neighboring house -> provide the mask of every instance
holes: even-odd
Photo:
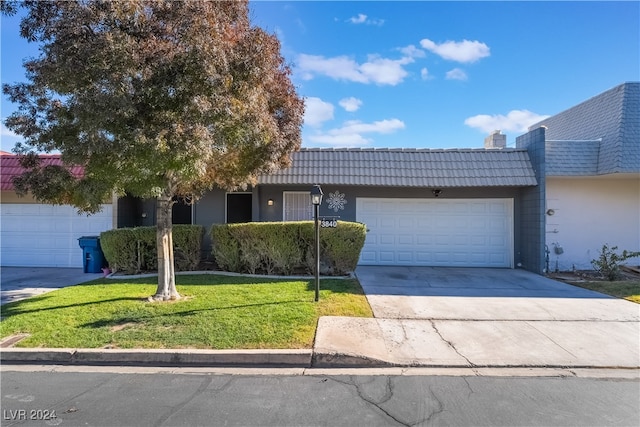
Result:
[[[545,224],[543,240],[549,251],[548,270],[592,269],[591,260],[597,257],[604,243],[632,251],[640,251],[640,82],[629,82],[617,86],[571,108],[531,126],[528,133],[518,138],[516,147],[528,149],[539,179],[537,199],[532,201]],[[635,259],[628,262],[639,264],[640,259]]]
[[[78,214],[76,209],[70,206],[57,206],[39,203],[30,196],[18,197],[14,191],[12,178],[22,173],[23,169],[18,162],[17,156],[2,151],[0,158],[0,266],[65,267],[83,268],[82,250],[79,246],[78,239],[83,236],[93,236],[114,227],[114,223],[112,204],[104,204],[102,212],[90,216]],[[60,155],[43,155],[43,165],[61,164]],[[82,168],[73,168],[72,172],[76,174],[82,173]]]

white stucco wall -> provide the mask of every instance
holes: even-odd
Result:
[[[604,243],[618,247],[620,253],[624,249],[632,251],[640,251],[640,177],[635,175],[624,179],[609,176],[582,178],[561,178],[547,177],[546,184],[547,209],[553,209],[555,214],[546,216],[546,242],[550,250],[549,261],[549,271],[567,271],[574,267],[579,270],[592,270],[591,260],[597,257]],[[626,262],[635,265],[640,265],[640,258],[635,258]],[[561,255],[556,254],[554,242],[564,250]]]

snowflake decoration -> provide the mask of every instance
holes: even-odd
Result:
[[[328,208],[333,209],[336,213],[340,210],[344,210],[344,207],[347,202],[345,198],[345,193],[340,193],[337,191],[334,193],[329,193],[329,196],[327,200]]]

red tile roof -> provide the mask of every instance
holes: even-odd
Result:
[[[2,191],[14,189],[12,178],[20,175],[24,172],[24,168],[20,165],[18,156],[3,151],[0,155],[0,188]],[[40,155],[43,166],[54,165],[62,165],[61,155]],[[84,169],[80,166],[73,166],[70,170],[74,176],[82,176]]]

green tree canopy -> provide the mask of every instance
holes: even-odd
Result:
[[[14,150],[21,153],[61,151],[63,164],[84,166],[84,176],[76,177],[63,168],[40,168],[33,155],[24,157],[29,171],[15,183],[18,191],[31,192],[40,201],[71,204],[86,212],[97,212],[102,202],[115,193],[157,198],[158,216],[159,285],[156,299],[179,298],[174,282],[171,234],[171,207],[174,195],[195,199],[215,186],[232,189],[253,183],[258,175],[288,166],[291,152],[299,148],[304,104],[290,80],[290,70],[281,55],[278,38],[253,25],[248,18],[248,1],[165,1],[151,0],[105,1],[85,0],[81,1],[28,1],[17,4],[3,3],[3,13],[11,14],[21,5],[27,12],[21,23],[21,36],[40,45],[40,56],[24,61],[28,82],[3,85],[3,91],[19,108],[4,121],[7,127],[25,138]]]

